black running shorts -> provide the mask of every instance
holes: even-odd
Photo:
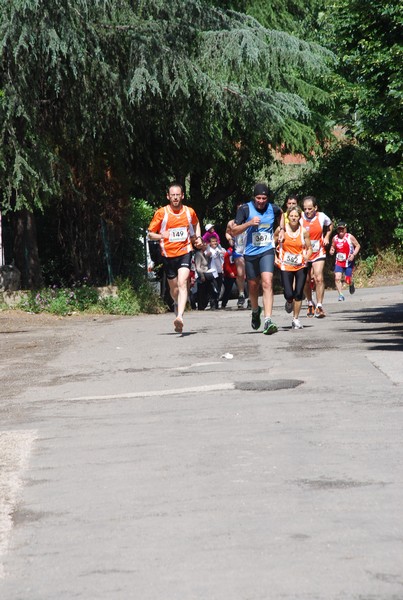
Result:
[[[162,257],[162,262],[166,275],[168,279],[175,279],[178,275],[178,270],[181,268],[186,268],[190,270],[192,254],[187,252],[186,254],[176,257]]]

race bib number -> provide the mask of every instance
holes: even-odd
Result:
[[[169,229],[169,241],[172,242],[183,242],[187,240],[188,235],[187,228],[185,227],[177,227],[179,228],[175,228]]]
[[[348,256],[344,253],[340,253],[340,252],[336,254],[336,260],[340,262],[342,262],[346,261],[347,257]]]
[[[272,242],[272,234],[268,232],[264,231],[259,232],[258,230],[258,232],[254,232],[252,235],[252,244],[257,247],[262,247],[269,246]]]
[[[287,252],[285,252],[283,261],[286,265],[293,266],[298,266],[302,264],[302,255],[298,254],[294,254]]]
[[[246,233],[242,233],[235,237],[235,241],[234,248],[235,252],[239,254],[243,254],[245,249],[246,239]]]
[[[319,251],[320,249],[320,240],[311,240],[311,243],[312,249],[314,253]]]

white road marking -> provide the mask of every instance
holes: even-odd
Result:
[[[212,362],[206,362],[194,363],[190,365],[186,366],[172,367],[165,370],[169,371],[173,371],[178,370],[178,371],[187,370],[191,369],[195,367],[209,366],[213,365],[222,364],[222,361],[216,361]]]
[[[37,436],[36,431],[30,430],[22,431],[0,431],[0,543],[0,578],[4,577],[4,569],[1,559],[6,553],[13,524],[11,516],[19,499],[22,486],[21,477],[21,473],[28,463],[28,459],[32,449],[32,445]]]
[[[224,383],[222,384],[217,384],[205,385],[194,387],[147,391],[139,392],[125,393],[110,395],[86,396],[71,398],[72,401],[99,400],[120,399],[131,398],[159,397],[163,396],[185,394],[199,393],[230,390],[235,390],[235,383]]]

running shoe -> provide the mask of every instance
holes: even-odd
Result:
[[[237,307],[238,309],[242,309],[244,308],[245,300],[245,296],[242,294],[240,294],[237,303]]]
[[[308,305],[307,313],[307,317],[311,318],[313,317],[315,313],[315,309],[314,305]]]
[[[270,335],[275,333],[279,330],[278,329],[274,322],[270,319],[266,319],[264,323],[263,334],[268,335]]]
[[[251,323],[252,329],[257,330],[260,328],[261,322],[261,316],[262,308],[259,306],[256,312],[252,310],[252,316]]]
[[[183,320],[182,318],[177,316],[175,320],[174,321],[174,329],[176,333],[182,333],[183,329]]]
[[[292,323],[292,329],[302,329],[303,327],[298,318],[293,318]]]
[[[343,294],[339,294],[338,301],[340,302],[345,301],[345,298]]]
[[[352,280],[349,286],[349,290],[350,294],[354,294],[355,292],[355,286],[353,281]]]
[[[293,302],[290,302],[286,301],[285,304],[285,310],[289,315],[292,312],[293,308]]]
[[[313,315],[317,318],[324,318],[326,315],[324,311],[322,306],[318,306],[315,311],[315,315]]]

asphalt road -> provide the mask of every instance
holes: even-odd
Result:
[[[2,388],[0,394],[0,599],[11,600],[403,600],[403,357],[403,286],[359,290],[338,304],[336,292],[326,292],[327,319],[302,319],[304,330],[292,331],[282,296],[276,296],[274,315],[280,331],[271,337],[250,330],[250,312],[231,310],[186,313],[184,336],[173,333],[172,314],[126,318],[68,319],[15,328],[0,336]]]

